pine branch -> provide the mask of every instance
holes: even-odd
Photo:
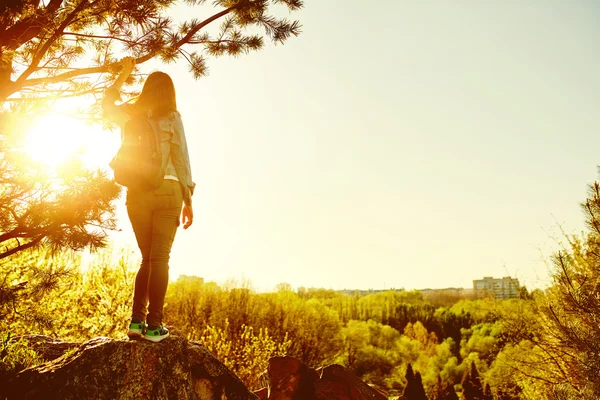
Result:
[[[20,76],[18,80],[10,87],[7,94],[0,92],[0,99],[5,98],[26,87],[30,87],[45,84],[51,84],[66,81],[80,76],[101,73],[106,73],[120,66],[119,61],[101,66],[77,69],[49,77],[40,78],[24,79],[34,71],[32,71],[23,78],[25,74]],[[189,42],[198,31],[214,21],[228,14],[237,8],[237,6],[233,6],[214,15],[206,19],[199,23],[190,30],[187,35],[177,42],[174,47],[177,49]],[[158,53],[160,49],[146,53],[146,54],[140,57],[136,58],[136,65],[141,64],[153,58]],[[32,65],[26,72],[32,69],[33,63]],[[20,86],[16,84],[21,80]]]
[[[299,9],[303,7],[303,5],[304,5],[302,0],[274,0],[272,1],[276,4],[280,4],[282,3],[286,5],[291,10],[289,11],[294,11]]]
[[[99,35],[85,34],[73,32],[64,32],[63,35],[68,35],[85,38],[92,39],[114,40],[115,40],[132,45],[136,44],[138,42],[136,41],[130,40],[115,36]]]
[[[0,37],[0,51],[3,48],[7,50],[15,50],[25,43],[36,37],[60,7],[64,0],[50,0],[43,12],[26,19],[19,21],[7,30],[3,31]]]
[[[175,47],[178,48],[187,43],[191,40],[196,33],[209,24],[214,21],[226,15],[239,8],[240,6],[236,5],[222,11],[203,21],[192,27],[188,33],[178,42],[176,43]]]
[[[39,51],[34,56],[30,66],[18,77],[14,84],[19,90],[22,86],[22,83],[34,72],[38,69],[39,62],[40,62],[50,48],[62,35],[67,26],[72,22],[75,17],[89,5],[88,0],[81,0],[77,7],[69,14],[52,35],[45,43]]]
[[[51,230],[47,227],[35,229],[29,229],[18,226],[9,232],[0,235],[0,243],[11,240],[21,238],[25,238],[32,235],[40,235],[46,233]]]
[[[33,247],[39,244],[43,238],[43,236],[39,236],[29,242],[5,251],[2,253],[0,253],[0,260],[8,257],[16,253]]]
[[[120,65],[119,61],[102,66],[76,69],[61,74],[49,77],[41,78],[37,78],[29,79],[23,83],[22,88],[35,86],[43,84],[51,84],[66,81],[70,79],[84,75],[87,75],[99,73],[106,73],[119,66]],[[142,63],[141,59],[136,60],[136,64]],[[16,92],[16,90],[11,93],[12,94]]]

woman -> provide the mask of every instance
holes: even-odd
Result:
[[[192,224],[193,214],[191,199],[195,185],[192,181],[187,145],[181,117],[177,110],[175,89],[170,76],[162,72],[154,72],[147,77],[140,95],[135,102],[118,106],[114,104],[120,97],[119,90],[134,69],[135,61],[129,57],[122,60],[123,69],[113,86],[106,91],[102,105],[107,116],[122,126],[133,116],[139,115],[147,116],[158,121],[161,129],[161,147],[166,167],[163,183],[156,189],[147,191],[128,189],[126,202],[128,214],[143,258],[135,280],[131,321],[129,327],[128,336],[133,339],[142,338],[155,342],[159,342],[169,336],[169,332],[162,324],[164,300],[168,284],[168,263],[172,245],[179,222],[180,212],[184,230]]]

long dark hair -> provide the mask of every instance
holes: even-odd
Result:
[[[132,113],[141,114],[145,114],[151,111],[151,116],[154,118],[164,117],[171,112],[177,111],[175,87],[170,76],[163,72],[157,71],[150,74],[147,78],[145,82],[140,95],[137,99],[131,106]]]

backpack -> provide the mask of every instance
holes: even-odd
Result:
[[[130,119],[124,126],[122,143],[116,155],[111,162],[110,165],[114,172],[114,178],[117,183],[128,188],[143,190],[150,190],[158,188],[164,179],[164,168],[162,164],[162,159],[158,121],[149,118],[137,116]]]

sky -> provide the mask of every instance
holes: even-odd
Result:
[[[271,291],[278,283],[336,289],[363,289],[472,287],[472,281],[487,276],[512,276],[531,289],[549,284],[550,258],[567,235],[584,231],[584,216],[578,205],[586,198],[587,185],[597,179],[600,160],[600,4],[595,1],[432,1],[307,0],[304,9],[289,16],[302,22],[302,34],[283,45],[267,44],[263,50],[235,58],[209,59],[209,76],[195,81],[183,63],[158,66],[173,77],[187,137],[195,183],[193,227],[177,233],[171,256],[171,279],[181,274],[202,276],[207,282],[245,281],[258,291]],[[133,234],[122,206],[119,212],[123,233],[111,235],[119,246],[131,245],[133,257],[137,256]]]

